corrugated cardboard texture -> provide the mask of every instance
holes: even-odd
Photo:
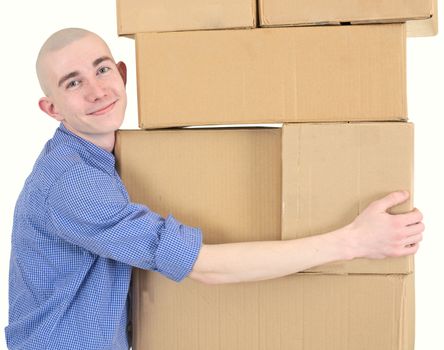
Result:
[[[205,243],[221,243],[281,239],[281,214],[284,238],[308,236],[326,232],[350,223],[369,201],[395,190],[412,188],[412,126],[406,123],[387,123],[343,124],[316,124],[284,125],[282,149],[281,129],[218,129],[151,131],[122,131],[118,133],[116,151],[119,171],[133,201],[145,204],[165,217],[170,213],[186,224],[202,228]],[[329,273],[407,273],[413,270],[411,258],[374,261],[362,260],[325,265],[314,270]],[[410,203],[399,210],[405,210],[411,207]]]
[[[138,85],[139,123],[140,128],[156,128],[192,125],[270,123],[310,121],[406,120],[405,24],[379,25],[334,26],[215,31],[204,31],[172,33],[142,33],[136,35],[136,53]]]
[[[281,129],[240,129],[224,130],[211,130],[131,131],[118,133],[116,153],[119,171],[133,201],[146,204],[153,210],[165,216],[170,213],[186,224],[199,227],[204,231],[204,243],[220,243],[280,239],[281,233],[280,221],[281,189]]]
[[[323,275],[296,275],[264,282],[215,286],[204,285],[188,279],[178,285],[157,274],[141,270],[135,270],[133,282],[133,308],[134,350],[206,350],[210,349],[229,350],[376,350],[413,350],[414,336],[414,315],[410,312],[414,308],[413,285],[413,275],[351,275],[345,276]]]
[[[282,145],[282,198],[283,202],[282,219],[282,239],[300,238],[334,230],[350,222],[367,207],[369,203],[395,190],[413,190],[413,125],[409,123],[398,123],[346,123],[324,124],[290,124],[283,127]],[[402,258],[379,261],[355,260],[350,262],[330,264],[312,269],[314,271],[339,271],[346,267],[347,272],[375,272],[375,268],[381,272],[412,272],[413,264],[412,258]],[[393,214],[412,210],[412,198],[407,202],[393,209]]]
[[[433,36],[438,33],[438,0],[433,0],[432,5],[432,17],[428,19],[411,21],[407,22],[407,35],[411,37],[416,37]]]
[[[176,31],[187,30],[217,29],[232,28],[250,28],[255,26],[257,22],[256,17],[256,0],[190,0],[186,1],[178,0],[117,0],[117,12],[118,34],[123,35],[134,34],[140,32]]]
[[[318,25],[348,23],[372,23],[403,22],[410,19],[414,27],[414,22],[418,19],[428,19],[434,13],[433,9],[432,2],[437,0],[385,0],[381,1],[367,0],[258,0],[260,22],[260,26],[266,27],[271,26],[279,27],[297,25]],[[412,28],[411,34],[414,35],[418,32]]]

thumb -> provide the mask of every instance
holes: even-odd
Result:
[[[408,191],[397,191],[391,193],[384,197],[376,201],[375,200],[375,205],[379,211],[386,211],[390,208],[406,201],[409,197],[410,196]]]

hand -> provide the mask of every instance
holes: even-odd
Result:
[[[397,257],[415,254],[419,247],[419,243],[423,237],[424,225],[422,222],[423,217],[420,211],[416,209],[408,213],[393,215],[388,213],[387,210],[392,207],[406,201],[409,197],[408,191],[394,192],[381,199],[374,201],[350,224],[352,244],[353,257],[358,257],[374,259],[380,259],[388,257]]]

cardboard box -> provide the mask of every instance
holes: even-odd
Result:
[[[142,33],[136,35],[136,49],[139,119],[139,126],[144,129],[194,125],[335,121],[405,120],[407,114],[406,97],[405,44],[405,24],[400,24],[379,25],[306,27],[167,33]]]
[[[290,124],[285,126],[282,131],[282,239],[298,238],[331,231],[353,220],[372,201],[382,197],[393,190],[413,189],[413,125],[409,123],[335,123],[318,125],[310,124]],[[350,266],[359,261],[331,264],[313,269],[324,272],[341,270],[356,272],[364,272],[367,266]],[[392,209],[393,214],[410,208],[403,206]],[[409,265],[406,271],[413,271],[413,265]],[[391,260],[387,260],[384,264],[390,272],[388,265]],[[364,262],[372,267],[376,262]],[[403,272],[399,269],[394,265],[394,271]]]
[[[275,27],[305,25],[345,24],[402,22],[409,21],[408,27],[412,24],[411,30],[407,32],[413,35],[417,35],[415,20],[423,20],[432,18],[436,13],[433,2],[436,4],[437,0],[386,0],[382,1],[366,0],[258,0],[260,27]]]
[[[214,286],[204,285],[188,279],[179,284],[170,281],[156,273],[136,269],[133,278],[133,346],[135,350],[167,349],[184,350],[206,350],[210,349],[231,350],[376,350],[414,350],[414,286],[413,275],[294,275],[264,282]]]
[[[251,28],[256,26],[256,0],[194,0],[190,1],[172,0],[164,0],[160,1],[152,0],[117,0],[116,6],[118,29],[118,35],[130,35],[140,32],[176,31],[189,30],[216,29],[239,28]]]
[[[438,0],[432,0],[432,14],[431,18],[420,20],[411,21],[407,22],[407,35],[411,37],[419,37],[432,36],[437,35],[438,31]]]
[[[395,190],[403,189],[412,190],[413,124],[401,122],[383,123],[341,123],[284,125],[283,129],[275,128],[159,130],[153,131],[120,131],[117,135],[116,154],[119,172],[133,202],[145,203],[153,210],[165,216],[171,213],[182,222],[202,229],[205,244],[298,238],[319,234],[339,228],[349,223],[373,200]],[[375,260],[359,259],[320,266],[309,270],[325,273],[409,273],[413,271],[413,258]],[[412,200],[397,208],[399,212],[411,210]]]

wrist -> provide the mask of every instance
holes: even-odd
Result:
[[[361,257],[359,244],[357,243],[355,230],[353,228],[353,224],[349,224],[333,232],[335,234],[339,241],[342,256],[341,260],[352,260]]]

